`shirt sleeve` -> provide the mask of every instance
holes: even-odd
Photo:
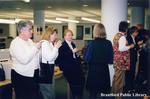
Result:
[[[51,62],[51,61],[55,61],[58,55],[58,48],[55,47],[47,41],[44,41],[42,44],[42,58],[43,58],[48,61]]]
[[[123,35],[119,40],[119,51],[125,51],[130,50],[128,49],[131,47],[127,46],[126,45],[127,42],[125,37]]]
[[[30,47],[30,51],[27,51],[24,47],[23,45],[25,45],[19,42],[12,42],[10,46],[10,50],[9,48],[10,52],[10,54],[20,63],[25,65],[29,63],[36,55],[38,53],[38,49],[34,46]]]

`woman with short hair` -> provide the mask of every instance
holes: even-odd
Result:
[[[73,42],[73,32],[70,30],[65,30],[64,37],[65,40],[64,41],[62,44],[62,45],[59,50],[59,55],[57,59],[57,61],[56,61],[60,68],[63,72],[63,74],[67,81],[71,90],[71,91],[73,98],[74,99],[82,99],[84,84],[84,77],[82,69],[80,60],[78,56],[77,57],[77,53],[78,49],[77,49],[75,44]]]
[[[32,25],[33,25],[31,21],[26,20],[22,20],[17,24],[17,28],[19,35],[11,42],[10,49],[9,48],[10,52],[12,58],[13,64],[12,63],[11,78],[12,84],[16,95],[16,99],[41,99],[39,92],[39,88],[38,84],[35,80],[35,74],[37,73],[39,65],[39,50],[41,46],[41,42],[36,44],[35,45],[31,39],[30,39],[32,36]]]

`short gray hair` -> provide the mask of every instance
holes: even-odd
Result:
[[[23,20],[19,21],[17,25],[17,30],[19,34],[22,28],[27,26],[28,25],[32,26],[33,24],[31,21],[27,20]]]

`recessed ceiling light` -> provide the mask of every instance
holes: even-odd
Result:
[[[17,7],[16,10],[20,10],[22,8]]]
[[[81,17],[82,20],[88,21],[96,23],[100,23],[100,20],[93,19],[84,17]]]
[[[75,23],[79,23],[79,21],[75,20],[68,19],[62,18],[56,18],[56,20],[61,21],[70,22]]]
[[[29,0],[23,0],[23,1],[28,3],[29,2],[31,1]]]
[[[45,22],[56,23],[63,23],[61,21],[53,20],[49,19],[45,19]]]
[[[84,3],[83,7],[87,7],[89,5],[85,4]]]
[[[53,7],[51,6],[46,7],[49,9]]]
[[[15,24],[15,21],[13,20],[1,19],[0,18],[0,23],[7,24]]]

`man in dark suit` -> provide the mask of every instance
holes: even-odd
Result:
[[[82,97],[83,90],[84,84],[84,77],[83,72],[81,66],[80,60],[76,53],[77,53],[78,50],[75,45],[72,41],[73,34],[71,30],[66,30],[64,36],[65,41],[62,44],[62,45],[59,50],[59,55],[56,61],[56,64],[58,64],[60,68],[63,72],[64,76],[68,82],[72,93],[73,99],[81,99]]]
[[[130,49],[130,70],[128,71],[126,71],[126,77],[124,78],[126,78],[125,82],[127,91],[130,92],[132,91],[133,93],[134,89],[134,85],[135,73],[136,69],[137,55],[138,45],[136,41],[136,38],[138,34],[138,28],[134,26],[130,28],[129,31],[128,35],[127,36],[127,40],[129,45],[132,44],[134,44],[134,47]]]

